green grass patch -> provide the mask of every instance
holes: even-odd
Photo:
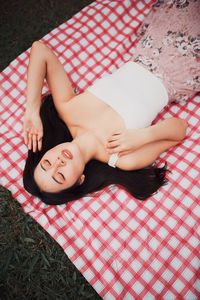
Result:
[[[13,199],[9,191],[0,187],[0,276],[0,299],[5,300],[27,300],[31,299],[46,300],[91,299],[95,300],[101,298],[72,263],[62,249],[44,229],[29,216],[25,214],[17,201]]]

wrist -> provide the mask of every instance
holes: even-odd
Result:
[[[40,113],[40,108],[36,107],[32,107],[26,106],[25,113],[27,116],[35,115],[39,115]]]
[[[36,102],[29,102],[27,101],[25,109],[27,114],[31,114],[35,113],[39,114],[40,110],[40,103]]]
[[[144,128],[145,134],[146,145],[148,143],[151,143],[155,141],[155,136],[154,127],[152,126],[151,126]]]

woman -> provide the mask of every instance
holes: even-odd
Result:
[[[155,70],[161,70],[162,60],[157,59],[157,68],[148,71],[149,64],[144,65],[144,48],[142,42],[157,19],[164,12],[166,17],[170,8],[173,10],[170,15],[180,9],[175,3],[170,5],[162,4],[159,9],[156,5],[149,17],[152,22],[147,28],[146,33],[142,32],[143,37],[140,41],[136,50],[136,62],[132,61],[125,64],[111,75],[98,80],[83,93],[76,95],[73,90],[62,66],[51,50],[41,42],[34,42],[31,51],[28,71],[27,94],[27,105],[24,123],[24,136],[25,142],[29,149],[29,153],[24,173],[24,185],[27,190],[49,204],[60,204],[80,198],[89,192],[93,192],[113,183],[121,185],[138,199],[145,199],[154,193],[166,182],[165,178],[166,168],[157,168],[154,163],[161,153],[178,144],[185,137],[187,125],[186,121],[176,118],[171,118],[151,126],[152,121],[161,110],[172,101],[173,91],[177,93],[182,91],[178,83],[169,80],[165,81],[165,73],[156,74]],[[41,106],[41,94],[44,78],[46,78],[52,95],[48,96]],[[183,93],[190,96],[197,91],[191,86]],[[177,57],[183,59],[190,59],[190,55],[185,57],[180,53]],[[184,17],[189,12],[181,10]],[[166,52],[167,47],[163,47],[160,51]],[[150,59],[154,49],[148,54]],[[190,8],[194,9],[194,0]],[[172,75],[176,68],[172,67]]]

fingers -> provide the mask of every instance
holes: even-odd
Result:
[[[113,141],[108,141],[107,148],[110,149],[114,148],[119,146],[120,144],[119,140],[111,140]]]
[[[111,146],[110,143],[107,147],[108,152],[109,154],[118,153],[120,150],[120,145],[117,144],[115,145],[112,144]]]
[[[34,134],[32,136],[32,148],[33,152],[36,152],[37,150],[37,136],[38,135]]]
[[[42,134],[39,134],[37,140],[38,145],[37,143],[38,146],[38,150],[41,151],[42,147]]]
[[[26,131],[25,130],[23,134],[24,136],[24,141],[27,146],[28,144],[28,132]]]
[[[118,133],[115,133],[108,139],[107,148],[109,154],[117,153],[119,152],[121,147],[120,148],[121,142],[121,132],[116,132]]]
[[[29,150],[33,150],[33,152],[36,152],[38,150],[40,151],[42,148],[42,133],[36,134],[37,133],[32,133],[25,131],[24,134],[24,141],[27,146]]]
[[[28,148],[28,149],[33,151],[34,152],[35,152],[42,149],[42,145],[43,129],[43,125],[40,116],[37,114],[31,113],[26,113],[25,115],[23,127],[24,131],[24,141]]]
[[[116,140],[108,142],[107,147],[108,153],[111,154],[120,152],[122,149],[121,144],[119,140]]]
[[[108,147],[112,147],[110,148],[117,146],[115,145],[119,144],[119,140],[120,140],[121,133],[116,133],[112,135],[108,140]]]
[[[113,133],[110,138],[109,140],[111,140],[119,138],[119,136],[123,133],[121,132],[115,132],[117,133]]]
[[[28,132],[27,137],[28,135],[27,146],[29,150],[32,148],[32,134]]]

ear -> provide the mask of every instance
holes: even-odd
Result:
[[[82,174],[79,179],[79,185],[83,184],[83,183],[85,180],[85,176],[86,175]]]

